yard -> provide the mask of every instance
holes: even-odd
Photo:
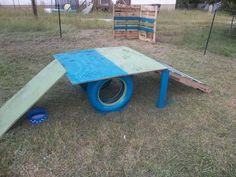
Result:
[[[79,14],[62,15],[63,39],[59,38],[56,14],[44,14],[41,9],[37,20],[32,17],[30,9],[17,8],[17,10],[0,7],[0,107],[6,101],[52,60],[52,54],[65,51],[124,45],[137,50],[151,57],[167,63],[203,81],[212,87],[213,93],[206,94],[172,81],[169,86],[169,104],[166,109],[160,110],[155,107],[155,101],[158,95],[159,85],[159,75],[154,73],[145,74],[134,77],[135,85],[134,95],[128,107],[120,112],[111,113],[104,115],[94,111],[89,104],[86,96],[79,87],[73,87],[65,77],[57,83],[36,105],[46,108],[49,113],[49,120],[38,126],[31,126],[24,115],[14,127],[0,139],[0,176],[107,176],[122,176],[195,177],[199,176],[230,177],[236,176],[236,38],[228,36],[230,18],[227,14],[218,13],[207,55],[203,56],[203,50],[212,16],[206,12],[178,10],[171,12],[161,12],[158,17],[159,21],[157,34],[158,42],[153,44],[137,40],[112,39],[112,21],[99,20],[113,17],[110,13],[97,12],[87,16]]]

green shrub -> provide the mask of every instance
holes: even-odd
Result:
[[[236,0],[223,0],[223,5],[224,9],[234,11],[236,11]]]

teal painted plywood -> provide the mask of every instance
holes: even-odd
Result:
[[[0,137],[30,108],[51,88],[66,72],[62,65],[56,60],[54,60],[40,72],[30,81],[18,92],[0,108]]]
[[[66,70],[67,71],[66,75],[73,85],[94,81],[109,78],[121,76],[128,75],[125,71],[118,67],[112,62],[107,58],[106,58],[95,50],[96,49],[87,49],[89,50],[74,51],[57,54],[54,55],[54,58],[57,59]]]

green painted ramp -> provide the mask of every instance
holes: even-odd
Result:
[[[30,108],[51,88],[66,72],[66,71],[62,65],[56,60],[54,60],[40,72],[30,81],[17,93],[1,107],[0,112],[0,137]]]

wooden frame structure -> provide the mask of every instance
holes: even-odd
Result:
[[[28,110],[61,78],[66,74],[72,85],[76,85],[86,83],[112,78],[157,71],[161,72],[159,97],[156,101],[156,106],[159,108],[165,108],[167,104],[167,95],[169,76],[169,71],[167,67],[153,59],[146,56],[134,50],[127,47],[110,47],[108,48],[101,48],[67,52],[53,55],[56,60],[53,61],[41,71],[17,93],[0,108],[0,137]]]
[[[210,93],[211,89],[206,85],[200,81],[166,64],[161,63],[134,50],[124,46],[122,47],[115,47],[91,49],[80,51],[72,51],[53,55],[56,60],[53,61],[41,71],[17,93],[0,108],[0,137],[28,110],[61,78],[66,74],[72,85],[87,83],[111,78],[127,76],[150,72],[157,72],[161,73],[159,96],[156,102],[156,106],[159,108],[165,108],[167,104],[167,95],[169,78],[188,86],[202,90],[203,92]]]
[[[118,4],[119,5],[114,5],[113,10],[113,18],[114,22],[113,27],[113,38],[117,38],[138,39],[151,42],[156,42],[156,33],[157,19],[157,15],[158,7],[149,5],[150,6],[144,5],[132,5],[130,6]]]
[[[146,41],[155,42],[156,42],[156,36],[157,20],[158,6],[141,6],[140,13],[140,27],[141,29],[150,28],[154,31],[153,32],[145,30],[140,30],[139,33],[139,39]]]
[[[112,0],[94,0],[92,1],[93,5],[93,9],[98,10],[98,9],[107,10],[111,10],[113,5],[113,4]]]

